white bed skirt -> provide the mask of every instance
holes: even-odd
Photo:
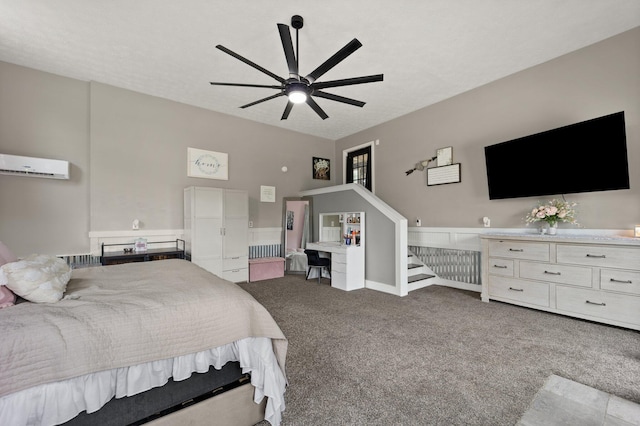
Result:
[[[251,373],[251,383],[255,387],[254,402],[260,403],[264,397],[268,397],[265,413],[265,419],[275,426],[279,425],[285,408],[284,395],[287,383],[273,351],[271,339],[264,337],[247,338],[213,349],[174,358],[94,373],[58,382],[40,385],[21,391],[0,398],[0,425],[25,426],[43,426],[56,425],[66,422],[85,410],[89,413],[95,412],[114,397],[120,398],[137,394],[166,384],[171,376],[176,381],[186,380],[193,372],[204,373],[212,366],[219,370],[229,361],[239,361],[243,373]]]

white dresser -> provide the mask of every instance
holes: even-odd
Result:
[[[581,236],[545,236],[521,234],[486,234],[481,236],[482,244],[482,301],[494,300],[633,329],[640,330],[640,239],[617,237],[608,238]]]

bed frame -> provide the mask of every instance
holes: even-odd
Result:
[[[252,426],[264,419],[265,398],[261,404],[254,404],[253,399],[253,387],[250,383],[250,375],[242,373],[239,362],[229,362],[219,370],[211,367],[207,373],[194,373],[189,379],[175,382],[171,378],[166,385],[126,398],[113,399],[96,412],[88,414],[84,411],[63,425],[66,426],[89,426],[98,425],[105,426],[142,425],[157,426],[183,423],[187,418],[190,425],[210,424],[212,418],[229,418],[228,424]]]

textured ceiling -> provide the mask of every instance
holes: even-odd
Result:
[[[319,1],[285,0],[255,1],[179,0],[0,0],[0,60],[81,80],[100,82],[312,135],[336,140],[591,44],[640,25],[640,0],[541,0],[525,1],[503,0],[327,0]],[[219,43],[286,79],[287,67],[276,23],[290,24],[291,15],[300,14],[306,22],[299,33],[300,71],[305,76],[355,37],[364,45],[317,81],[323,81],[382,73],[385,81],[325,90],[332,93],[365,101],[363,108],[315,98],[330,117],[323,121],[306,105],[295,106],[287,121],[279,120],[286,104],[284,96],[243,110],[238,107],[277,92],[271,89],[210,86],[209,81],[277,85],[272,78],[214,48]]]

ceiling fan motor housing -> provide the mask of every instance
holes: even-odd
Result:
[[[294,15],[291,19],[291,24],[293,28],[297,29],[301,29],[303,26],[304,22],[303,18],[299,15]]]

